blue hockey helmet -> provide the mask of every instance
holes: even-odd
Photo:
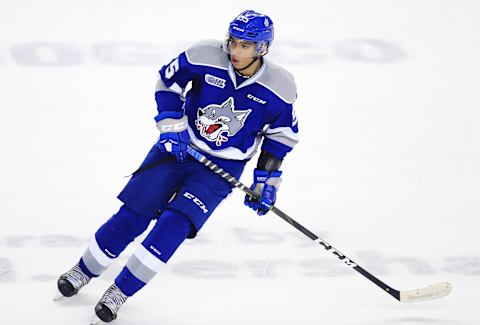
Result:
[[[252,10],[247,10],[239,14],[239,15],[230,23],[223,47],[226,52],[230,54],[229,43],[232,37],[239,39],[243,41],[254,42],[256,45],[256,51],[255,56],[264,56],[268,51],[268,49],[273,40],[274,34],[274,26],[272,20],[267,16],[256,12]]]

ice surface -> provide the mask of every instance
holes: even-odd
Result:
[[[294,73],[298,87],[297,115],[300,122],[301,142],[284,164],[284,180],[278,203],[280,208],[389,285],[405,291],[448,280],[453,286],[452,294],[440,300],[408,305],[399,303],[274,215],[260,218],[242,206],[243,196],[237,192],[216,211],[196,240],[186,243],[152,282],[122,308],[116,324],[229,325],[251,324],[426,325],[477,325],[480,284],[479,197],[480,171],[480,95],[480,5],[474,1],[427,0],[423,1],[264,1],[260,2],[206,1],[97,1],[22,0],[0,3],[0,140],[2,156],[0,251],[0,324],[89,324],[94,305],[128,258],[131,248],[105,274],[70,300],[53,303],[56,276],[73,266],[92,234],[120,206],[115,197],[127,180],[121,177],[134,171],[155,139],[153,90],[158,69],[190,44],[205,38],[223,39],[228,22],[243,9],[252,8],[270,14],[276,25],[276,39],[268,56]],[[241,180],[250,182],[250,164]]]

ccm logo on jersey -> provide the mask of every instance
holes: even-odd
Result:
[[[251,94],[247,94],[247,98],[251,99],[252,100],[261,104],[266,104],[266,101],[258,98],[254,96]]]
[[[222,89],[224,88],[226,84],[226,80],[206,73],[205,78],[206,83]]]
[[[204,214],[207,213],[208,213],[208,211],[206,207],[202,201],[201,201],[196,197],[192,194],[188,192],[186,192],[182,195],[186,198],[193,201],[202,211]]]

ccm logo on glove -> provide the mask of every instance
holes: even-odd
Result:
[[[183,119],[179,121],[174,119],[166,119],[161,121],[157,123],[157,127],[161,133],[173,132],[177,132],[182,131],[186,129],[188,125],[188,121],[185,117]]]

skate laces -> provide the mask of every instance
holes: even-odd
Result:
[[[114,283],[104,294],[99,303],[103,304],[104,305],[110,309],[114,316],[116,316],[118,310],[127,299],[128,298]]]
[[[76,290],[77,290],[88,284],[91,279],[90,277],[83,272],[78,264],[68,271],[59,278],[64,279],[71,283]]]

